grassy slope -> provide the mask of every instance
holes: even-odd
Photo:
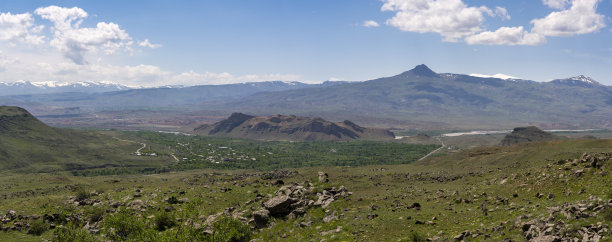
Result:
[[[130,155],[141,146],[138,143],[118,140],[97,132],[81,131],[49,127],[35,118],[24,109],[2,106],[0,110],[0,169],[17,169],[23,171],[42,171],[47,172],[69,169],[83,169],[95,167],[118,166],[139,166],[146,160]],[[161,159],[147,159],[148,166],[158,166],[165,160]]]
[[[473,240],[483,240],[482,234],[488,234],[494,242],[508,237],[515,241],[523,241],[519,229],[512,229],[516,218],[522,215],[547,216],[546,207],[584,200],[592,196],[604,199],[612,199],[611,180],[612,165],[609,161],[603,168],[609,173],[604,175],[598,170],[587,170],[584,176],[572,176],[572,170],[567,170],[557,161],[577,158],[584,152],[595,153],[612,151],[612,140],[564,140],[545,143],[534,143],[508,147],[478,148],[443,157],[437,157],[407,165],[383,165],[359,167],[324,167],[295,169],[299,174],[284,179],[285,183],[312,180],[320,169],[330,174],[331,186],[345,185],[354,194],[346,199],[340,199],[327,208],[328,212],[320,208],[310,209],[304,218],[275,221],[273,227],[256,233],[257,238],[275,241],[288,239],[297,240],[361,240],[396,241],[400,239],[408,240],[415,234],[424,238],[438,235],[451,238],[463,230],[480,231],[481,236]],[[137,188],[144,190],[142,200],[152,205],[142,216],[153,215],[158,207],[162,209],[168,205],[161,201],[164,196],[189,197],[190,203],[174,205],[178,210],[172,213],[184,221],[191,217],[195,222],[200,215],[210,215],[237,204],[243,209],[258,208],[257,202],[246,206],[245,201],[254,199],[256,193],[271,194],[278,188],[270,185],[270,181],[258,176],[239,178],[238,174],[249,175],[258,174],[246,170],[221,172],[213,170],[196,170],[150,176],[131,175],[125,176],[76,177],[57,175],[18,175],[3,174],[0,178],[0,211],[15,209],[21,214],[41,214],[66,210],[66,205],[61,205],[74,191],[74,185],[105,192],[97,197],[103,201],[112,200],[129,201]],[[601,222],[612,225],[610,218],[597,217],[565,221],[573,226]],[[36,241],[40,238],[17,232],[0,232],[0,238]],[[329,213],[335,213],[341,220],[325,224],[320,220]],[[554,199],[536,198],[535,193],[554,193]],[[314,221],[312,226],[301,228],[296,224],[305,219]],[[415,201],[423,205],[421,210],[406,208]],[[320,232],[336,229],[341,226],[340,232],[323,236]],[[497,202],[497,197],[509,199],[510,205],[505,205]],[[415,220],[432,221],[433,225],[415,224]],[[471,203],[454,203],[457,198],[470,199]],[[480,208],[484,204],[489,211],[485,217]],[[228,192],[221,192],[221,187],[233,188]],[[368,214],[379,215],[373,219],[367,219]],[[50,239],[52,232],[48,232],[42,236]],[[371,209],[373,204],[379,207],[375,210]],[[579,194],[583,188],[586,192]]]

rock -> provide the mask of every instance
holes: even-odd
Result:
[[[554,194],[553,193],[549,193],[547,197],[550,201],[551,200],[554,198]]]
[[[409,209],[414,208],[418,210],[422,207],[421,206],[420,204],[415,202],[415,203],[412,204],[408,207]]]
[[[175,210],[176,209],[172,206],[169,206],[165,208],[166,213],[167,212],[171,212]]]
[[[179,198],[179,203],[188,203],[189,201],[189,199],[187,198],[181,198],[180,200]]]
[[[13,210],[8,210],[6,214],[6,217],[10,219],[11,220],[13,220],[17,218],[17,212]]]
[[[338,217],[333,214],[329,215],[323,218],[323,222],[326,223],[332,222],[333,221],[338,220]]]
[[[369,214],[368,213],[367,218],[371,220],[379,216],[377,215],[379,214]]]
[[[268,223],[270,216],[269,217],[270,213],[268,210],[265,209],[261,209],[253,213],[253,216],[256,228],[261,228],[265,227]]]
[[[290,205],[294,202],[289,196],[285,195],[281,195],[272,198],[264,203],[264,207],[269,211],[271,216],[283,216],[288,215],[291,211],[291,207]]]
[[[319,182],[323,182],[325,183],[329,182],[328,175],[327,173],[320,171],[318,173],[318,180]]]
[[[415,224],[424,224],[426,223],[420,220],[415,220]]]
[[[575,176],[579,177],[583,175],[584,174],[584,170],[582,169],[576,169],[578,170],[574,170],[574,172],[573,172]]]

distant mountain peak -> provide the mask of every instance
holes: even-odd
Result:
[[[432,71],[429,67],[424,64],[420,64],[422,65],[418,65],[411,70],[406,73],[408,73],[419,76],[428,77],[437,77],[439,76],[436,72]]]
[[[588,87],[592,87],[601,86],[603,85],[589,77],[583,75],[580,75],[576,76],[564,79],[557,79],[550,82],[554,84],[559,84],[569,86]]]

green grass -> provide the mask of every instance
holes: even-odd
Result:
[[[271,227],[262,230],[246,229],[234,220],[224,220],[216,226],[217,230],[228,234],[217,234],[219,239],[245,236],[262,241],[303,240],[354,241],[413,241],[434,237],[451,238],[465,230],[481,234],[472,240],[484,240],[485,233],[492,242],[507,239],[523,241],[520,229],[512,229],[517,217],[530,214],[530,219],[548,216],[547,207],[588,200],[591,196],[604,199],[611,199],[612,165],[608,160],[603,170],[588,170],[580,177],[572,175],[572,171],[563,168],[572,163],[558,161],[577,158],[585,152],[595,154],[612,151],[612,140],[563,140],[545,143],[534,143],[508,147],[477,148],[406,164],[382,164],[352,167],[342,166],[327,166],[290,168],[291,176],[279,178],[287,184],[294,182],[315,181],[319,170],[329,174],[330,183],[315,183],[319,192],[322,188],[343,185],[354,194],[346,198],[340,198],[324,209],[318,207],[309,209],[303,217],[288,219],[272,218]],[[38,241],[42,238],[76,238],[89,241],[103,240],[102,235],[92,235],[81,228],[88,221],[102,221],[101,233],[110,238],[158,241],[198,239],[204,241],[211,239],[191,226],[196,223],[202,225],[209,216],[233,207],[248,214],[261,206],[260,201],[254,201],[258,193],[271,196],[279,188],[271,183],[277,180],[267,171],[247,169],[208,169],[167,172],[153,175],[131,174],[84,177],[61,173],[29,174],[3,172],[0,178],[0,212],[12,209],[23,215],[38,215],[58,213],[65,218],[77,214],[82,218],[80,223],[56,223],[64,227],[49,230],[38,236],[16,231],[0,232],[0,241]],[[610,211],[605,211],[596,217],[569,220],[561,216],[556,217],[575,229],[598,221],[611,226]],[[76,206],[65,203],[68,197],[95,190],[102,193],[88,198],[101,201],[99,206]],[[232,147],[238,155],[241,146],[249,147],[249,141],[220,139],[204,141]],[[130,209],[126,204],[136,199],[144,201],[143,211]],[[269,143],[270,148],[285,149],[289,152],[292,144]],[[536,198],[535,193],[554,193],[554,199]],[[323,218],[333,213],[340,219],[324,224]],[[414,202],[421,204],[421,209],[408,208]],[[111,208],[110,203],[123,202],[119,208]],[[489,211],[486,217],[480,208],[483,204]],[[311,221],[311,226],[301,227],[298,223]],[[498,198],[508,199],[508,204],[500,203]],[[163,212],[169,205],[175,209],[169,212]],[[415,224],[417,220],[434,224]],[[154,143],[153,150],[164,146]],[[178,202],[183,198],[189,199],[187,203]],[[178,136],[173,142],[184,142]],[[171,224],[176,220],[175,226],[158,226]],[[188,147],[197,147],[194,141]],[[109,227],[118,228],[111,233]],[[320,232],[333,231],[327,235]]]

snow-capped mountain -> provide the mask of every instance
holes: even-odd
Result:
[[[597,87],[603,86],[603,85],[589,77],[587,77],[583,75],[573,77],[564,79],[558,79],[550,81],[550,83],[569,86],[584,87],[588,88]]]
[[[72,83],[64,82],[56,82],[52,81],[42,82],[31,82],[23,80],[9,83],[0,82],[0,95],[15,95],[38,94],[60,93],[65,92],[74,92],[95,93],[102,92],[126,90],[132,88],[125,86],[109,82],[91,82],[89,81]]]

